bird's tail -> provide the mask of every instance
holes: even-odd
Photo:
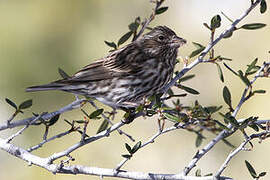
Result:
[[[65,85],[63,84],[55,83],[51,83],[49,84],[41,85],[37,86],[33,86],[26,88],[26,92],[30,92],[41,91],[56,90],[62,90]]]

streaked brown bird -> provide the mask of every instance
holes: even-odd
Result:
[[[86,66],[69,78],[62,79],[45,85],[33,86],[26,89],[29,92],[36,91],[59,90],[73,93],[79,95],[94,98],[101,102],[114,108],[129,109],[137,106],[142,103],[143,99],[157,93],[171,80],[176,62],[177,53],[179,48],[187,41],[179,37],[169,28],[165,26],[157,26],[148,33],[140,37],[124,47],[113,52],[104,58],[98,60],[93,63]]]

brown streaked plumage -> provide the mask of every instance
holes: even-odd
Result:
[[[144,97],[148,97],[160,91],[170,80],[173,74],[178,48],[187,42],[183,39],[178,37],[172,30],[165,26],[159,26],[122,48],[113,52],[106,57],[86,66],[69,78],[60,80],[44,85],[30,87],[25,90],[30,91],[61,90],[94,98],[105,104],[115,108],[125,108],[135,107],[142,102]]]

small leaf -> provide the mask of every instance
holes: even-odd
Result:
[[[103,113],[104,109],[97,109],[96,111],[92,112],[89,116],[90,119],[95,119],[100,115]]]
[[[257,132],[259,131],[259,127],[255,124],[250,124],[249,127],[250,127]]]
[[[240,78],[247,86],[251,86],[251,84],[247,77],[245,76],[244,75],[242,71],[240,69],[238,72]]]
[[[217,59],[221,60],[232,61],[232,59],[231,58],[221,57],[221,56]]]
[[[255,93],[262,94],[266,93],[266,91],[264,90],[256,90],[252,92],[255,94]]]
[[[197,169],[195,173],[196,178],[197,177],[201,177],[201,169]]]
[[[227,145],[232,148],[235,148],[235,146],[225,139],[222,139],[223,142]]]
[[[233,116],[229,116],[228,118],[228,116],[223,114],[219,112],[219,113],[224,119],[225,120],[232,124],[233,126],[238,127],[239,127],[239,123],[238,122]]]
[[[202,47],[200,48],[199,48],[193,51],[189,56],[191,58],[196,56],[202,52],[205,48],[206,47]]]
[[[214,16],[211,20],[211,28],[212,30],[220,27],[221,23],[221,17],[218,15]]]
[[[61,114],[58,114],[56,115],[50,119],[50,120],[47,125],[50,126],[54,125],[59,119],[60,115]]]
[[[126,143],[125,142],[125,146],[127,150],[130,154],[132,154],[132,150],[130,146]]]
[[[192,43],[197,49],[202,48],[206,48],[204,46],[199,43],[195,42],[192,42]]]
[[[257,175],[255,170],[250,163],[246,160],[245,161],[246,167],[247,167],[249,172],[254,179],[255,177],[256,179]]]
[[[223,106],[216,107],[218,106],[209,106],[204,108],[207,113],[212,114],[219,111],[222,107]]]
[[[83,120],[75,120],[75,122],[79,124],[83,124],[87,122]]]
[[[17,106],[14,102],[7,98],[5,98],[6,102],[17,110]]]
[[[219,64],[215,64],[217,65],[219,77],[222,82],[224,82],[224,78],[222,70]]]
[[[31,107],[32,105],[32,99],[28,100],[25,101],[19,105],[19,109],[26,109]]]
[[[136,153],[141,146],[141,141],[139,141],[139,142],[135,144],[131,151],[131,155],[132,154]]]
[[[195,142],[196,147],[198,147],[202,144],[203,136],[198,134]]]
[[[116,49],[117,49],[117,45],[113,42],[104,41],[107,46],[108,44],[108,46],[113,48]]]
[[[100,126],[97,132],[97,134],[107,129],[107,128],[109,124],[107,120],[104,120]]]
[[[139,26],[139,23],[135,22],[131,22],[133,23],[129,24],[129,26],[128,26],[130,31],[135,32],[136,32]]]
[[[262,28],[266,26],[266,24],[260,23],[253,23],[249,24],[246,24],[240,27],[240,28],[248,30],[254,30]]]
[[[130,38],[133,33],[134,32],[130,31],[128,32],[121,37],[118,42],[118,46],[119,46],[124,43]]]
[[[226,126],[220,122],[216,120],[213,121],[216,122],[220,127],[221,128],[225,130],[230,131],[230,129]]]
[[[262,177],[266,175],[266,172],[261,172],[259,175],[259,177]]]
[[[230,107],[232,107],[231,98],[231,94],[228,88],[226,87],[228,86],[224,86],[223,91],[223,98],[226,104]]]
[[[156,15],[161,14],[168,10],[168,7],[161,7],[159,8],[155,11],[155,13]]]
[[[187,75],[182,77],[182,78],[179,79],[179,82],[183,82],[193,78],[195,77],[195,74],[190,74],[192,75]]]
[[[194,89],[192,89],[192,88],[181,85],[178,86],[178,87],[184,90],[189,93],[196,95],[201,94],[199,92]]]
[[[265,13],[267,9],[267,5],[265,0],[262,0],[260,4],[260,10],[261,14]]]
[[[122,157],[129,159],[133,156],[129,154],[124,154],[126,155],[122,155]]]
[[[238,76],[238,74],[231,68],[225,63],[223,63],[225,67],[229,70],[234,74]]]
[[[203,23],[203,24],[207,29],[211,30],[211,29],[207,23]]]
[[[70,77],[65,71],[60,68],[58,68],[58,71],[61,77],[64,79],[70,78]]]
[[[176,116],[172,115],[168,113],[164,112],[163,115],[169,120],[175,123],[175,122],[178,123],[180,122],[180,118]]]
[[[245,73],[246,74],[248,74],[252,69],[256,67],[257,66],[255,66],[258,60],[258,58],[257,58],[249,65],[248,66],[248,67]]]

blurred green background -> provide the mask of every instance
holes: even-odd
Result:
[[[104,57],[108,52],[109,48],[104,44],[104,40],[111,41],[117,41],[122,35],[128,31],[127,25],[134,20],[137,16],[148,17],[153,6],[147,0],[90,0],[86,1],[80,0],[46,0],[13,0],[9,1],[0,1],[0,79],[0,120],[3,124],[12,113],[13,109],[5,103],[4,98],[7,97],[19,103],[27,99],[33,99],[34,104],[31,110],[27,111],[24,115],[20,115],[18,119],[31,116],[31,112],[43,112],[56,110],[74,100],[74,95],[61,92],[49,92],[25,93],[25,88],[32,85],[43,84],[60,78],[57,70],[59,66],[71,75],[80,68],[99,58]],[[209,32],[202,24],[210,21],[212,17],[222,11],[234,20],[249,6],[250,0],[229,0],[225,1],[203,0],[166,0],[165,5],[169,6],[169,10],[162,15],[156,17],[151,26],[164,25],[171,27],[180,36],[188,40],[188,44],[179,50],[182,57],[188,56],[194,48],[191,41],[207,44],[209,40]],[[167,173],[177,173],[184,168],[196,152],[195,143],[196,136],[190,132],[179,130],[160,137],[154,144],[150,145],[137,153],[134,158],[125,165],[124,169],[135,171]],[[258,56],[260,63],[269,59],[269,52],[270,26],[256,31],[248,31],[242,30],[235,32],[232,38],[220,42],[215,49],[216,53],[234,59],[229,64],[236,69],[243,68]],[[76,160],[76,164],[109,168],[114,168],[122,160],[121,155],[126,152],[124,142],[132,143],[124,136],[114,133],[110,137],[85,146],[72,154]],[[186,84],[200,91],[199,97],[190,95],[183,99],[181,103],[193,104],[196,99],[203,105],[224,105],[222,94],[223,83],[219,81],[216,66],[209,64],[201,64],[191,71],[197,76]],[[53,179],[57,180],[82,179],[99,179],[99,177],[76,175],[54,175],[36,166],[28,167],[26,163],[0,150],[0,179]],[[251,179],[244,163],[245,159],[249,160],[255,167],[258,172],[269,171],[265,179],[269,179],[270,170],[269,165],[270,157],[266,155],[270,145],[269,140],[259,144],[255,139],[254,143],[255,147],[251,152],[242,152],[232,160],[224,174],[238,179]],[[270,119],[269,107],[270,87],[269,79],[256,81],[254,89],[258,88],[267,90],[267,94],[254,97],[244,105],[237,117],[244,118],[252,115],[258,116],[262,119]],[[232,149],[222,143],[218,143],[212,151],[199,162],[197,168],[202,168],[202,174],[206,174],[217,170]],[[155,118],[138,119],[138,120],[122,128],[138,141],[144,141],[151,137],[157,130],[157,122]],[[77,134],[73,134],[48,144],[34,153],[43,157],[49,156],[54,152],[58,152],[77,142],[81,137]],[[44,127],[31,127],[21,136],[13,142],[25,148],[40,142],[44,131]],[[224,69],[225,83],[230,89],[232,93],[234,106],[237,103],[245,85]],[[68,129],[68,125],[62,120],[65,118],[70,120],[82,118],[82,114],[78,109],[64,114],[50,132],[50,136]],[[270,12],[260,15],[258,7],[240,24],[257,22],[270,23]],[[95,133],[100,123],[99,121],[91,121],[88,130],[89,135]],[[242,137],[239,133],[229,139],[237,146],[242,141]],[[222,16],[222,26],[217,33],[221,32],[230,23]],[[1,132],[1,138],[6,137],[18,129]],[[211,139],[206,139],[203,144],[204,145]],[[214,136],[206,134],[210,138]],[[86,111],[91,112],[90,108]]]

